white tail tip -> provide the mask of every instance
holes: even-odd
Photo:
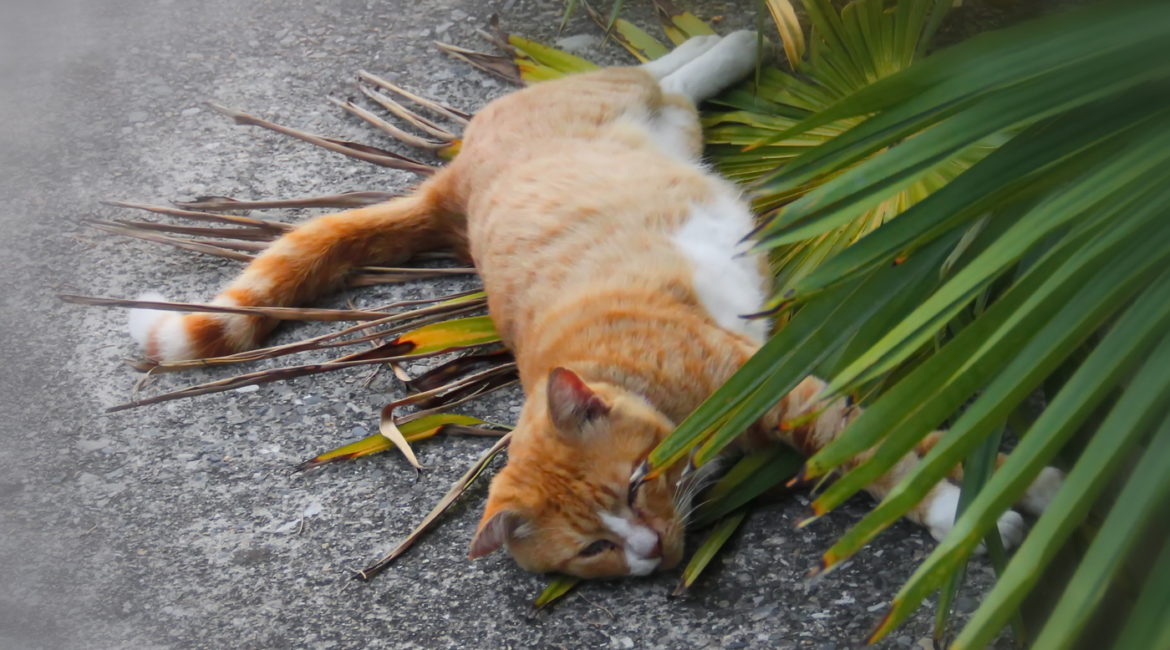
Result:
[[[129,327],[131,335],[148,358],[158,361],[173,361],[193,358],[192,342],[187,331],[184,315],[180,313],[151,309],[132,309],[129,316]],[[138,297],[144,301],[167,302],[166,298],[154,291]]]
[[[129,328],[130,334],[140,347],[146,349],[151,332],[158,323],[169,315],[166,311],[151,309],[136,308],[129,311]],[[148,292],[138,296],[137,301],[168,302],[167,298],[158,292]]]

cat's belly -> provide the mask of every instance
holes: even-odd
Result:
[[[769,323],[766,319],[744,319],[744,315],[759,312],[766,297],[767,278],[761,256],[746,254],[748,245],[741,242],[754,226],[753,215],[732,187],[720,187],[709,200],[693,204],[685,221],[672,237],[672,242],[692,265],[692,281],[695,292],[706,311],[721,327],[745,335],[760,344],[768,337]]]

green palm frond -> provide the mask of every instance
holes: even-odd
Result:
[[[828,512],[887,470],[929,432],[953,419],[949,432],[892,493],[824,555],[825,568],[836,566],[917,503],[953,466],[973,463],[1010,421],[1020,442],[969,503],[953,530],[903,588],[873,638],[881,638],[935,591],[948,586],[979,542],[995,531],[996,520],[1059,454],[1074,461],[1067,482],[955,644],[979,649],[992,641],[1050,566],[1054,554],[1077,527],[1095,536],[1064,595],[1035,640],[1039,647],[1067,647],[1133,558],[1133,541],[1170,503],[1163,464],[1170,388],[1170,272],[1170,70],[1170,6],[1147,0],[1083,11],[978,37],[879,80],[776,133],[737,162],[855,119],[855,126],[757,175],[762,192],[797,197],[756,233],[756,250],[786,253],[805,242],[827,240],[973,148],[996,144],[964,171],[906,206],[905,212],[850,246],[843,246],[791,283],[778,300],[796,308],[792,321],[650,456],[655,469],[693,454],[695,464],[705,462],[810,371],[830,380],[829,395],[852,394],[868,407],[839,439],[808,460],[805,477],[822,476],[863,450],[874,448],[873,457],[836,481],[813,502],[815,516]],[[1163,639],[1168,625],[1131,618],[1125,638]],[[1163,611],[1157,587],[1146,587],[1133,611]],[[1034,419],[1017,417],[1027,400],[1048,404]],[[859,64],[841,71],[840,79],[855,79],[874,71]],[[1110,482],[1124,484],[1117,500],[1101,496]],[[1103,511],[1106,523],[1093,533],[1089,511]],[[856,56],[844,40],[832,48]]]
[[[843,165],[783,186],[767,182],[779,169],[838,138],[865,119],[863,115],[845,116],[793,134],[793,129],[812,115],[819,114],[876,82],[902,70],[918,60],[934,29],[927,15],[944,12],[951,3],[926,0],[903,0],[890,10],[882,0],[855,0],[838,12],[828,0],[802,0],[811,28],[806,58],[798,56],[807,48],[790,3],[785,0],[770,0],[767,5],[775,21],[791,70],[768,66],[757,80],[712,101],[732,110],[707,114],[704,118],[711,159],[723,174],[741,183],[754,184],[753,205],[767,222],[796,208],[787,207],[850,169],[851,165]],[[850,213],[850,218],[816,236],[771,248],[776,294],[768,307],[778,306],[791,288],[825,261],[937,190],[993,149],[997,140],[991,137],[938,160],[895,192]]]
[[[1095,515],[1104,523],[1035,644],[1061,648],[1081,630],[1135,552],[1133,542],[1169,504],[1166,463],[1170,391],[1170,272],[1170,48],[1170,8],[1151,0],[1116,5],[988,35],[923,58],[950,0],[854,0],[838,10],[827,0],[801,0],[811,31],[805,36],[789,0],[764,0],[778,30],[789,66],[763,65],[756,78],[709,103],[704,114],[710,156],[722,173],[749,186],[764,218],[754,241],[775,263],[777,293],[770,303],[788,322],[753,359],[650,455],[655,472],[685,457],[706,463],[809,373],[829,379],[833,393],[854,395],[868,409],[841,438],[808,461],[806,476],[825,475],[857,452],[875,447],[874,458],[834,482],[813,504],[818,517],[863,487],[935,427],[952,420],[951,431],[896,490],[824,555],[825,567],[837,565],[919,501],[927,488],[961,462],[969,477],[957,526],[903,588],[874,638],[887,633],[934,591],[953,594],[968,556],[982,539],[994,550],[996,518],[1058,456],[1072,460],[1069,479],[955,643],[973,649],[989,644],[1034,590],[1070,534],[1090,530]],[[482,347],[407,383],[415,393],[389,407],[411,404],[425,410],[393,422],[403,445],[443,432],[476,432],[483,424],[441,410],[514,381],[514,365],[495,354],[496,334],[479,310],[483,295],[470,294],[400,314],[377,310],[269,310],[276,318],[361,321],[337,333],[228,360],[235,363],[336,345],[382,341],[388,348],[318,364],[281,368],[168,394],[163,399],[364,364],[393,364],[400,358]],[[275,222],[213,213],[245,207],[348,206],[387,199],[377,192],[245,205],[224,197],[153,211],[240,228],[102,222],[97,228],[242,261],[288,226]],[[351,102],[341,107],[394,137],[448,157],[458,154],[458,134],[433,120],[462,126],[470,115],[422,98],[369,73],[361,73],[364,96],[422,133],[412,137]],[[720,523],[702,552],[716,553],[742,520],[745,504],[792,473],[794,460],[779,453],[747,456],[713,488],[699,523]],[[589,61],[517,36],[498,35],[506,57],[442,45],[444,50],[513,83],[533,83],[593,68]],[[1170,635],[1164,585],[1170,570],[1170,545],[1155,537],[1155,562],[1117,634],[1116,648],[1164,647]],[[236,121],[266,128],[372,163],[428,174],[432,166],[378,148],[296,130],[229,110]],[[642,61],[664,55],[669,46],[619,17],[620,0],[601,11],[578,2],[608,35]],[[677,43],[712,28],[667,0],[654,0],[667,41]],[[410,537],[366,575],[378,571],[423,534],[507,442],[488,451]],[[352,281],[357,285],[468,271],[464,269],[368,269]],[[315,458],[313,464],[391,449],[391,441],[380,434]],[[981,473],[1006,426],[1020,440],[1001,470]],[[555,581],[540,602],[554,602],[577,581]],[[129,301],[72,297],[78,302],[131,305]],[[686,573],[692,582],[706,563],[701,556]],[[217,306],[171,305],[162,308],[216,310]]]
[[[492,423],[470,416],[447,413],[435,413],[431,414],[420,412],[397,420],[395,424],[407,441],[411,443],[447,433],[457,433],[498,437],[503,435],[510,427]],[[355,460],[365,456],[394,449],[395,444],[380,432],[318,455],[296,466],[296,471],[303,471],[331,463]]]

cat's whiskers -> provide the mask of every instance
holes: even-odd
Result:
[[[708,501],[695,503],[695,499],[701,491],[710,485],[725,463],[721,458],[697,468],[693,468],[682,476],[676,484],[673,499],[677,518],[684,527],[690,523],[690,519],[698,509]]]

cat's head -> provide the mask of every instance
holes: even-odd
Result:
[[[589,578],[647,574],[676,565],[683,555],[686,490],[676,486],[677,470],[644,483],[632,496],[628,488],[631,474],[659,441],[673,429],[673,423],[642,398],[605,382],[587,383],[570,370],[559,368],[552,371],[543,390],[529,396],[509,449],[509,464],[493,479],[485,511],[469,553],[473,559],[505,546],[521,567],[534,572],[555,572]]]

